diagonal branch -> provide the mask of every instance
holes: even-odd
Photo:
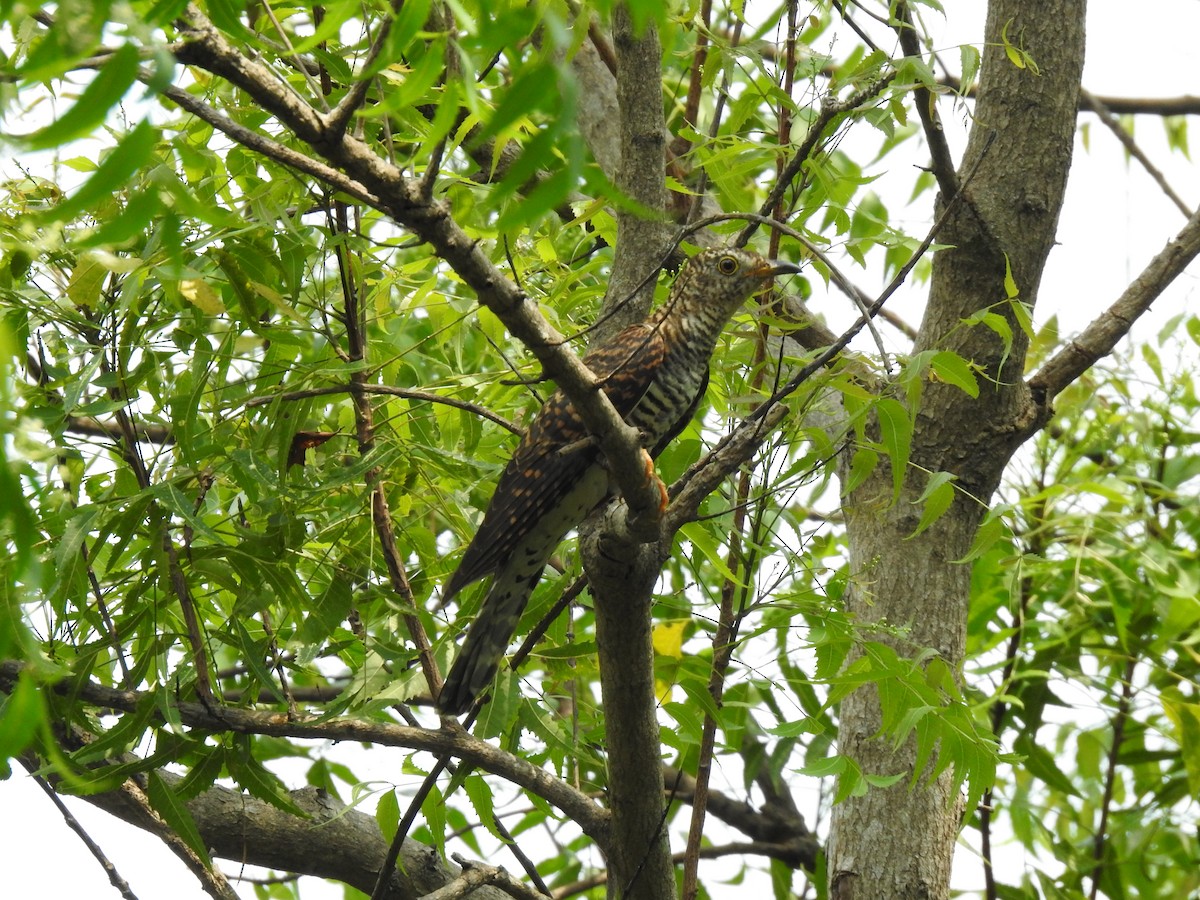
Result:
[[[1131,156],[1139,162],[1168,198],[1172,201],[1185,217],[1191,217],[1192,211],[1186,203],[1174,190],[1166,180],[1164,175],[1134,141],[1132,134],[1117,119],[1103,101],[1085,90],[1081,90],[1081,103],[1092,110],[1117,138]]]
[[[600,382],[567,346],[565,337],[550,325],[521,289],[494,266],[477,241],[469,236],[452,217],[448,202],[426,199],[420,180],[407,178],[398,168],[379,156],[364,141],[329,127],[329,121],[280,85],[266,66],[241,54],[193,4],[178,25],[185,38],[173,48],[179,61],[202,68],[238,87],[346,176],[329,180],[336,188],[347,182],[358,190],[353,194],[429,243],[478,297],[533,354],[574,403],[590,433],[594,434],[636,522],[655,521],[660,496],[656,485],[646,475],[637,430],[625,424],[601,389]],[[247,136],[246,130],[226,130],[227,121],[212,123],[240,142]],[[315,175],[316,162],[297,154],[302,170]]]
[[[1093,365],[1112,351],[1120,340],[1127,335],[1133,324],[1200,253],[1200,210],[1197,210],[1179,233],[1157,254],[1111,306],[1049,360],[1029,380],[1029,387],[1048,404],[1062,391]]]

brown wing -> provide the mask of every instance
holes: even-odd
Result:
[[[481,525],[463,555],[457,570],[443,587],[442,602],[446,602],[466,586],[497,571],[513,553],[536,521],[552,512],[600,455],[597,447],[584,441],[588,433],[572,403],[558,390],[542,407],[501,475]],[[650,385],[667,349],[658,331],[643,323],[628,327],[584,357],[585,364],[604,381],[603,388],[619,414],[626,417]]]

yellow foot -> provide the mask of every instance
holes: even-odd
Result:
[[[653,481],[657,486],[660,494],[659,507],[658,512],[660,516],[664,513],[668,503],[668,492],[666,487],[662,480],[658,477],[655,469],[653,459],[647,451],[643,449],[642,454],[646,470],[647,478]]]

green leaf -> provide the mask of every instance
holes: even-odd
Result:
[[[923,532],[949,509],[953,502],[955,493],[954,483],[958,478],[951,473],[942,471],[932,473],[921,496],[914,503],[922,506],[921,517],[917,527],[906,539],[914,538]]]
[[[980,65],[981,55],[977,47],[964,43],[960,48],[960,66],[961,72],[960,91],[965,93],[973,84]]]
[[[476,143],[481,143],[498,135],[518,120],[543,107],[552,105],[558,96],[558,77],[554,68],[539,64],[524,71],[504,94],[495,110],[475,139]]]
[[[422,805],[422,812],[435,844],[443,855],[445,851],[445,838],[447,817],[445,797],[436,785],[430,790]]]
[[[98,128],[104,121],[112,107],[119,103],[136,78],[139,61],[139,51],[133,44],[123,44],[106,62],[68,110],[50,125],[28,135],[9,135],[10,139],[20,143],[27,150],[40,150],[56,147],[89,134]]]
[[[1005,266],[1004,285],[1006,297],[1010,300],[1016,299],[1019,295],[1019,290],[1012,273],[1010,257],[1006,253],[1004,254]]]
[[[229,753],[226,758],[226,764],[232,778],[252,795],[286,812],[302,817],[307,818],[307,814],[288,797],[283,784],[248,752],[248,747],[243,747],[241,751]]]
[[[200,834],[194,819],[186,806],[157,772],[150,772],[147,781],[147,796],[151,805],[171,828],[205,864],[211,868],[212,863],[206,845]]]
[[[477,774],[473,773],[464,780],[463,785],[467,797],[479,820],[494,838],[502,841],[506,840],[499,830],[494,808],[494,800],[491,788],[483,777]]]
[[[0,708],[0,762],[16,756],[25,750],[42,724],[45,714],[44,705],[39,688],[30,672],[22,670],[11,693],[5,696],[3,704]]]
[[[881,440],[889,457],[892,469],[893,483],[893,502],[898,498],[901,492],[911,450],[913,427],[907,411],[903,405],[891,398],[882,398],[877,405],[877,410],[881,433]]]
[[[359,77],[366,78],[374,77],[383,69],[402,60],[406,51],[428,20],[432,0],[407,0],[400,7],[393,19],[379,56]]]
[[[858,447],[852,456],[849,472],[846,481],[845,493],[848,497],[874,470],[879,460],[879,454],[875,451],[868,448]]]
[[[930,358],[930,367],[940,381],[957,386],[971,397],[975,398],[979,397],[979,387],[972,364],[957,354],[951,351],[939,351]]]
[[[67,221],[90,209],[123,187],[131,177],[148,159],[157,141],[157,129],[147,120],[143,120],[108,153],[99,167],[79,190],[61,203],[36,217],[40,224]]]
[[[1186,702],[1174,696],[1163,696],[1163,708],[1175,728],[1175,736],[1180,748],[1190,792],[1193,797],[1200,796],[1200,704]]]
[[[395,789],[385,791],[380,795],[377,804],[375,816],[381,832],[388,841],[392,840],[397,831],[401,816],[398,798]]]
[[[963,563],[973,561],[981,556],[1005,535],[1005,525],[997,509],[992,509],[977,531],[971,547],[966,555],[956,562]]]

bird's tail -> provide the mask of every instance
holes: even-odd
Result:
[[[438,705],[443,714],[458,715],[468,712],[477,696],[491,684],[504,657],[529,598],[541,575],[540,568],[533,572],[501,572],[495,578],[476,618],[469,628],[461,650],[446,679],[438,699]]]

